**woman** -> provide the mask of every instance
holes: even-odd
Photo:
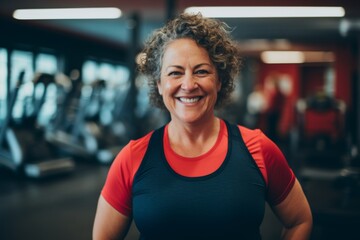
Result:
[[[307,239],[310,234],[312,223],[310,208],[300,185],[277,146],[272,142],[259,130],[252,130],[239,126],[230,124],[215,116],[214,109],[227,100],[233,88],[234,79],[239,69],[239,52],[236,46],[231,40],[224,24],[216,20],[204,18],[200,15],[190,15],[182,14],[154,33],[147,43],[138,69],[149,78],[151,102],[156,106],[164,107],[170,112],[171,120],[167,125],[146,135],[140,139],[132,141],[121,151],[114,161],[99,199],[93,232],[93,239],[124,239],[133,218],[143,239],[261,239],[259,228],[263,218],[266,200],[284,225],[283,239]]]

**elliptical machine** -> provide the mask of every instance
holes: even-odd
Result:
[[[34,91],[32,98],[31,96],[32,113],[22,117],[20,123],[15,123],[12,115],[15,104],[18,99],[18,93],[20,88],[23,84],[25,71],[21,72],[16,86],[11,94],[6,116],[0,129],[0,164],[16,172],[31,178],[42,178],[72,172],[75,168],[75,164],[72,158],[66,156],[61,156],[51,144],[44,139],[44,129],[38,126],[37,122],[40,111],[45,101],[47,91],[49,84],[53,83],[54,79],[52,75],[48,74],[42,74],[33,79]],[[36,87],[40,84],[44,85],[44,89],[39,99],[36,99],[35,94]]]

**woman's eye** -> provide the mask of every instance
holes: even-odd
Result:
[[[178,76],[182,74],[181,72],[177,71],[173,71],[169,73],[168,76]]]
[[[196,74],[200,75],[204,75],[210,73],[206,70],[202,69],[200,70],[198,70],[197,69]]]

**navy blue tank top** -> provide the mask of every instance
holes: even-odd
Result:
[[[265,197],[266,191],[265,182],[260,171],[246,146],[236,125],[226,123],[229,137],[227,155],[221,166],[214,172],[208,175],[199,177],[186,177],[178,174],[171,168],[166,159],[163,148],[163,142],[164,126],[153,133],[143,160],[134,178],[132,193],[133,217],[142,239],[150,240],[167,239],[171,240],[176,239],[192,240],[208,239],[261,239],[259,228],[263,219],[265,208]]]

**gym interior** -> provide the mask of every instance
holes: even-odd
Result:
[[[27,2],[15,0],[2,0],[0,13],[0,239],[9,240],[32,239],[90,239],[98,199],[110,166],[118,152],[129,142],[167,123],[169,119],[168,113],[149,105],[147,81],[136,72],[136,59],[146,36],[176,14],[191,6],[193,1],[146,0],[122,1],[105,0],[100,2],[81,0],[52,3],[42,0]],[[243,64],[230,104],[218,110],[216,114],[232,122],[263,131],[280,147],[301,184],[308,199],[313,215],[314,223],[311,239],[358,239],[360,221],[360,4],[353,1],[322,1],[311,1],[311,6],[334,6],[339,3],[345,10],[345,16],[303,19],[291,18],[221,18],[234,28],[233,34],[243,52]],[[66,7],[100,7],[104,6],[118,7],[123,11],[119,19],[57,20],[20,20],[13,17],[15,9]],[[281,225],[267,204],[261,231],[263,240],[279,240]],[[298,62],[287,59],[277,62],[269,62],[264,52],[285,51],[300,53],[303,58]],[[304,0],[291,2],[272,0],[258,2],[257,6],[310,5]],[[221,1],[226,6],[253,6],[248,1]],[[138,239],[139,233],[133,223],[126,240]],[[198,5],[219,5],[215,0],[195,1]]]

